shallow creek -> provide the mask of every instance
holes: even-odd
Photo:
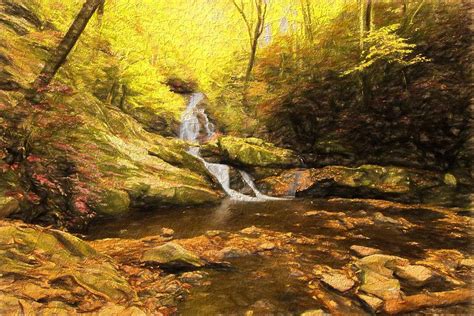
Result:
[[[470,247],[470,218],[461,212],[433,209],[419,206],[407,207],[391,202],[334,199],[330,200],[295,200],[288,201],[270,201],[254,203],[225,200],[220,205],[179,209],[159,210],[155,212],[138,213],[113,221],[103,220],[96,223],[89,232],[89,239],[99,239],[113,237],[135,239],[158,234],[164,228],[174,229],[174,239],[189,238],[202,235],[209,231],[220,230],[226,232],[235,232],[248,227],[254,226],[276,232],[290,233],[294,236],[311,238],[319,242],[311,244],[298,244],[296,252],[290,254],[283,251],[274,251],[265,256],[257,255],[229,258],[230,268],[222,270],[206,269],[202,282],[192,288],[188,296],[177,309],[183,315],[245,314],[251,311],[255,314],[297,314],[312,309],[325,309],[319,301],[314,299],[307,288],[314,266],[323,265],[338,269],[356,259],[349,247],[356,245],[378,248],[385,254],[394,255],[414,261],[424,259],[427,249],[455,249],[466,255],[472,254]],[[426,309],[425,313],[442,312],[469,312],[469,306],[460,305],[434,309]],[[441,283],[433,282],[423,289],[431,291],[442,291],[452,289]],[[402,284],[402,290],[408,295],[417,290]]]

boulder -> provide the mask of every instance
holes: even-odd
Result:
[[[255,167],[263,167],[267,168],[272,167],[288,167],[301,165],[301,163],[297,155],[292,150],[277,147],[274,145],[257,138],[242,138],[230,136],[222,136],[217,141],[218,154],[220,155],[221,160],[237,166],[243,166],[248,168]]]
[[[35,313],[43,313],[52,308],[51,301],[57,301],[57,311],[61,310],[70,313],[86,308],[87,304],[103,304],[104,300],[116,304],[125,304],[133,302],[137,298],[137,294],[125,278],[117,269],[115,264],[110,257],[101,254],[85,242],[65,232],[43,228],[7,221],[0,221],[0,268],[2,293],[0,299],[0,313],[7,314],[22,312],[28,313],[28,307]],[[78,302],[87,303],[81,307],[73,307]],[[38,305],[36,301],[43,301]]]
[[[443,199],[447,202],[454,191],[454,187],[445,183],[444,174],[440,173],[391,166],[364,165],[354,168],[342,166],[328,166],[321,168],[303,169],[299,168],[282,171],[278,174],[257,180],[257,186],[263,193],[274,196],[300,196],[323,197],[333,196],[349,198],[379,198],[389,200],[411,202],[428,202],[433,201],[435,195],[439,201]]]
[[[195,268],[204,266],[205,262],[198,257],[198,256],[182,247],[182,246],[173,242],[169,242],[161,246],[145,251],[142,256],[141,261],[146,263],[155,264],[164,267],[191,267]]]

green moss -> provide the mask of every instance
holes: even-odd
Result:
[[[300,164],[300,161],[294,152],[290,150],[277,147],[274,145],[257,138],[241,138],[230,136],[226,136],[219,138],[218,143],[221,153],[225,158],[227,160],[235,164],[258,167],[296,166]]]
[[[36,227],[25,226],[8,222],[0,222],[0,245],[11,245],[11,247],[1,247],[0,252],[0,273],[4,275],[13,274],[32,281],[39,277],[52,283],[59,279],[69,278],[91,293],[115,302],[133,299],[137,296],[128,283],[115,268],[110,259],[99,253],[85,242],[76,237],[64,232]],[[58,287],[64,283],[56,282]]]

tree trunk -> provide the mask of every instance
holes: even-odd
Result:
[[[39,75],[33,84],[33,88],[38,92],[40,92],[48,86],[57,72],[64,63],[73,47],[74,47],[80,36],[86,27],[90,19],[104,0],[87,0],[66,34],[53,54],[47,62]]]
[[[373,4],[372,0],[367,0],[366,9],[365,7],[366,12],[365,17],[365,31],[368,32],[372,31],[373,27]]]
[[[245,77],[245,82],[247,85],[249,81],[250,81],[253,68],[255,63],[256,55],[258,44],[258,39],[256,38],[254,38],[254,40],[252,44],[250,55]]]
[[[124,83],[122,86],[122,93],[119,104],[119,108],[123,111],[125,110],[126,98],[127,98],[128,90],[127,86]]]
[[[365,0],[360,0],[358,1],[359,17],[359,43],[361,55],[362,55],[364,48],[365,28],[365,11],[366,13],[365,6]]]

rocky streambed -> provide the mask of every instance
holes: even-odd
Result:
[[[329,200],[300,200],[257,203],[237,203],[228,201],[216,207],[182,209],[136,215],[113,221],[102,220],[92,227],[86,241],[65,232],[4,220],[0,225],[0,296],[2,314],[66,314],[87,313],[105,315],[181,314],[186,315],[215,315],[219,314],[256,315],[268,314],[295,315],[397,314],[415,312],[424,314],[445,313],[469,313],[472,309],[471,278],[474,262],[470,245],[472,219],[467,212],[457,209],[402,204],[378,200],[333,199]]]

